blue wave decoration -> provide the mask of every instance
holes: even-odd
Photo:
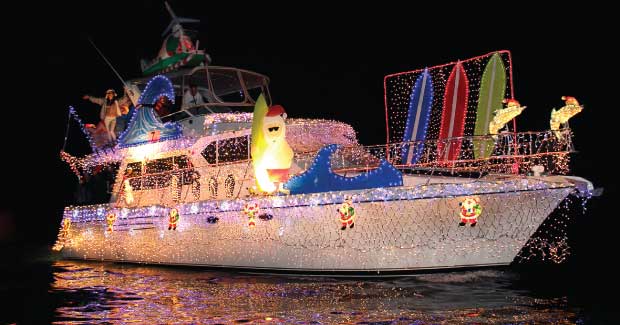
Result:
[[[170,80],[166,77],[162,75],[158,75],[150,79],[140,97],[137,102],[141,105],[153,105],[156,103],[160,96],[165,96],[173,103],[175,102],[174,89],[172,84]]]
[[[379,167],[373,170],[354,177],[345,177],[332,172],[330,158],[333,154],[340,146],[335,144],[331,144],[324,147],[319,151],[311,167],[301,174],[293,177],[283,186],[290,191],[290,194],[302,194],[335,191],[353,190],[373,188],[401,186],[403,185],[402,173],[384,159],[381,160]]]
[[[120,136],[118,140],[118,146],[122,148],[139,145],[147,143],[178,139],[182,134],[182,128],[179,123],[173,122],[163,123],[156,114],[152,107],[162,95],[174,103],[174,90],[172,84],[168,78],[161,75],[159,75],[152,78],[147,84],[138,101],[140,107],[136,108],[126,129]],[[153,137],[153,131],[159,131],[156,140]]]
[[[125,132],[119,137],[118,144],[120,148],[134,146],[146,143],[170,140],[179,138],[182,134],[182,127],[177,123],[162,123],[156,115],[152,107],[144,107],[138,108],[132,117],[131,121]],[[152,131],[159,131],[158,139],[155,141],[152,140]]]
[[[423,153],[426,134],[432,108],[433,98],[433,89],[432,78],[427,68],[418,77],[413,85],[410,100],[408,114],[405,131],[403,138],[403,142],[414,141],[419,141],[415,144],[407,144],[403,146],[401,160],[403,164],[413,164],[417,163]]]

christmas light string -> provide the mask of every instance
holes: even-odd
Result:
[[[475,122],[476,108],[478,102],[480,82],[486,63],[493,54],[498,53],[503,61],[508,76],[507,93],[514,97],[514,93],[512,81],[512,66],[510,52],[502,50],[468,59],[439,65],[427,68],[431,74],[433,88],[435,93],[431,118],[429,125],[429,132],[427,136],[430,139],[438,137],[439,124],[442,108],[443,96],[439,96],[444,93],[447,77],[453,66],[460,62],[466,73],[470,85],[469,90],[465,135],[472,135]],[[384,77],[384,102],[386,114],[386,137],[387,143],[401,141],[408,109],[409,99],[414,81],[425,69],[418,69],[388,75]]]
[[[97,151],[97,147],[94,140],[90,134],[87,130],[81,119],[78,115],[73,106],[69,106],[69,112],[70,114],[79,125],[82,132],[85,136],[88,141],[90,146],[93,151]]]

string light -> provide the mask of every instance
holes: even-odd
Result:
[[[205,129],[213,127],[217,127],[218,124],[223,123],[251,123],[252,119],[252,113],[237,112],[231,113],[215,113],[207,115],[204,120],[204,125]]]
[[[184,227],[201,231],[186,231],[172,242],[165,234],[162,238],[158,229],[169,226],[167,215],[171,209],[157,206],[126,209],[125,215],[110,237],[122,241],[126,252],[124,259],[146,262],[152,262],[241,265],[278,265],[284,267],[334,268],[356,265],[375,269],[423,265],[432,259],[436,265],[450,265],[455,259],[468,260],[467,256],[490,261],[509,263],[539,224],[573,188],[569,183],[552,183],[540,180],[515,178],[510,180],[482,181],[464,184],[433,183],[411,187],[380,188],[357,191],[350,204],[355,204],[355,213],[364,215],[363,220],[355,220],[355,240],[333,235],[329,230],[342,225],[333,215],[350,192],[317,193],[276,197],[256,197],[251,202],[275,218],[267,222],[260,218],[247,218],[245,223],[239,217],[240,211],[244,211],[247,199],[208,201],[180,204],[177,208],[183,216]],[[106,222],[97,209],[116,209],[108,204],[65,209],[65,218],[71,218],[76,225],[71,233],[72,243],[65,246],[63,250],[69,256],[96,258],[104,258],[108,249],[101,237],[103,232],[89,232],[92,227]],[[485,207],[484,218],[478,220],[477,230],[459,230],[455,217],[459,201],[468,196],[479,196]],[[172,252],[170,243],[179,240],[218,247],[218,252],[203,253],[189,247]],[[267,242],[273,250],[248,250],[248,244]],[[350,258],[334,260],[331,254],[347,249]],[[243,232],[243,224],[251,225],[253,221],[255,231],[251,235]],[[369,264],[363,261],[371,256],[382,256]],[[485,236],[479,236],[478,231],[485,231]],[[336,261],[346,264],[329,264]],[[220,222],[213,223],[215,216]]]
[[[500,57],[506,72],[507,81],[505,94],[510,94],[510,98],[514,98],[512,82],[512,65],[510,52],[506,50],[500,50],[465,60],[461,60],[426,68],[390,74],[384,77],[384,99],[386,118],[386,131],[387,143],[400,142],[403,138],[411,94],[415,80],[427,69],[431,77],[434,95],[430,119],[426,139],[437,139],[439,135],[441,116],[444,105],[444,96],[449,74],[459,62],[466,74],[469,86],[467,110],[464,132],[466,136],[473,135],[477,108],[479,100],[479,90],[484,69],[492,56],[496,54]]]
[[[61,159],[69,165],[71,170],[77,177],[79,182],[83,181],[82,180],[82,176],[80,170],[80,160],[77,158],[72,156],[64,151],[61,151],[60,154]]]
[[[90,133],[87,129],[85,125],[83,123],[81,119],[78,115],[73,106],[69,106],[69,110],[70,114],[78,123],[82,132],[85,136],[89,143],[92,150],[96,150],[97,146],[93,138]]]
[[[154,105],[161,96],[164,96],[173,103],[175,102],[174,88],[171,81],[165,76],[161,75],[157,75],[150,79],[147,84],[138,100],[138,105]]]
[[[69,243],[70,238],[71,222],[71,217],[64,217],[61,222],[61,226],[59,230],[57,241],[55,243],[52,248],[52,250],[57,251],[61,251],[67,243]]]
[[[411,187],[388,187],[360,190],[355,193],[355,202],[361,202],[429,199],[433,198],[471,196],[480,193],[490,194],[497,193],[505,193],[573,188],[572,184],[563,182],[551,183],[546,181],[526,178],[512,178],[507,180],[486,180],[482,179],[467,183],[443,183],[423,185]],[[255,197],[251,199],[264,209],[271,208],[277,209],[308,206],[312,207],[330,204],[342,204],[348,191],[335,191],[295,195]],[[230,199],[228,200],[212,200],[189,203],[181,203],[176,208],[185,215],[238,211],[242,211],[247,199]],[[71,217],[73,222],[86,222],[103,221],[104,216],[100,211],[119,210],[118,206],[111,204],[99,204],[86,206],[66,207],[64,216]],[[169,208],[155,205],[146,207],[125,208],[124,215],[128,218],[136,218],[168,214]]]

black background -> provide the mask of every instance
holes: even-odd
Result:
[[[383,77],[387,74],[464,59],[500,49],[512,50],[516,99],[529,108],[518,118],[518,130],[543,130],[548,128],[550,109],[561,105],[561,95],[575,96],[586,109],[571,120],[577,152],[572,159],[572,174],[582,176],[605,188],[604,197],[590,200],[588,214],[574,218],[570,233],[575,252],[567,265],[577,271],[574,281],[581,281],[611,269],[601,266],[619,255],[612,241],[618,227],[618,212],[612,203],[616,194],[616,143],[617,91],[611,90],[617,83],[617,54],[610,50],[617,38],[613,32],[614,21],[606,8],[589,9],[564,5],[556,8],[453,7],[446,2],[438,8],[425,8],[416,3],[405,5],[393,3],[380,8],[368,5],[298,2],[268,7],[262,3],[170,1],[178,16],[199,18],[200,46],[210,54],[214,65],[238,67],[269,75],[273,101],[283,105],[290,117],[312,117],[336,119],[351,124],[357,131],[361,144],[377,144],[385,142],[385,121],[383,97]],[[0,207],[0,242],[10,248],[1,250],[23,259],[29,257],[15,253],[24,246],[53,244],[64,206],[70,204],[77,179],[59,158],[67,122],[67,106],[73,104],[85,121],[92,123],[98,120],[98,107],[80,99],[83,94],[101,96],[108,87],[121,91],[121,84],[87,41],[90,36],[126,79],[140,76],[139,58],[153,59],[161,45],[161,33],[170,21],[162,1],[65,3],[58,1],[40,5],[27,3],[25,10],[4,10],[5,17],[19,19],[6,29],[4,66],[15,76],[8,83],[10,100],[5,103],[2,127],[3,169],[6,175]],[[72,122],[67,149],[71,154],[84,154],[87,146],[76,125]]]

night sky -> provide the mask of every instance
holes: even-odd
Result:
[[[612,230],[598,227],[618,223],[604,209],[604,202],[615,196],[615,165],[608,155],[618,149],[611,128],[618,100],[606,90],[607,80],[617,69],[604,39],[611,35],[612,21],[599,16],[594,17],[582,8],[533,9],[520,11],[498,8],[494,15],[465,11],[461,8],[415,8],[392,4],[382,8],[364,6],[336,8],[333,3],[293,2],[282,7],[264,7],[262,3],[249,5],[231,1],[221,4],[215,1],[185,2],[172,0],[170,4],[179,16],[202,19],[196,28],[200,33],[200,47],[207,50],[215,65],[243,68],[270,76],[273,102],[284,106],[290,117],[331,118],[351,124],[356,130],[361,144],[379,144],[385,142],[385,121],[383,97],[383,78],[386,74],[430,66],[504,49],[512,50],[516,99],[528,107],[518,119],[518,130],[548,130],[550,108],[562,106],[561,95],[575,96],[586,109],[571,120],[577,152],[574,156],[572,173],[592,180],[596,186],[605,186],[605,198],[592,201],[590,213],[583,217],[577,238],[583,238],[582,250],[597,248]],[[70,204],[77,180],[58,155],[63,143],[68,105],[73,105],[87,123],[98,121],[99,107],[81,99],[84,94],[102,96],[107,87],[121,91],[121,84],[87,41],[90,36],[126,79],[140,76],[139,58],[153,59],[161,45],[161,34],[170,20],[162,1],[64,3],[56,1],[22,14],[29,19],[8,32],[21,36],[7,48],[15,60],[4,63],[19,70],[17,103],[9,107],[10,127],[3,129],[3,144],[10,146],[3,162],[11,170],[0,209],[0,241],[34,242],[51,245],[56,235],[64,206]],[[66,150],[73,154],[85,153],[86,142],[72,121]],[[29,50],[21,56],[20,44],[25,44]],[[5,15],[19,15],[5,10]]]

